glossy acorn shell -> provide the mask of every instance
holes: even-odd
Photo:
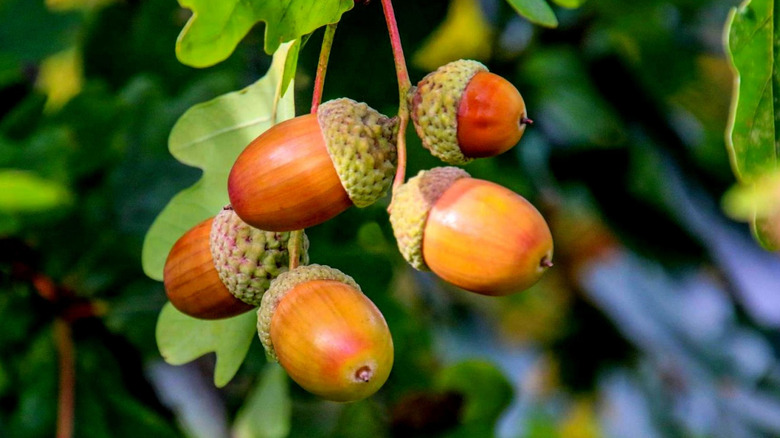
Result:
[[[468,158],[480,158],[498,155],[510,149],[518,143],[524,133],[526,125],[523,121],[527,116],[524,100],[514,85],[502,77],[492,73],[483,71],[474,75],[463,92],[458,106],[457,125],[457,138],[462,153]]]
[[[326,399],[345,402],[363,399],[375,393],[388,378],[393,362],[393,343],[388,327],[380,311],[364,294],[347,284],[333,280],[312,280],[297,285],[281,299],[271,318],[270,335],[279,362],[295,382],[308,391]]]
[[[215,267],[210,249],[209,236],[214,218],[210,218],[195,226],[178,239],[169,253],[164,268],[164,285],[169,301],[181,312],[200,319],[217,319],[231,317],[251,310],[255,307],[245,303],[233,296],[222,282]]]
[[[548,225],[536,208],[521,196],[495,183],[473,178],[461,178],[452,183],[434,204],[429,212],[424,228],[422,251],[425,263],[433,272],[446,281],[464,289],[485,295],[502,296],[526,289],[535,283],[551,264],[553,248],[552,238]]]
[[[228,181],[228,192],[232,206],[243,221],[256,228],[271,231],[289,231],[311,227],[334,217],[351,206],[352,202],[344,188],[328,153],[323,135],[316,115],[308,114],[284,121],[270,128],[250,143],[237,159],[230,173]]]

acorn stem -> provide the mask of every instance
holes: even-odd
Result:
[[[303,230],[296,230],[291,232],[288,245],[289,261],[288,265],[290,270],[296,269],[299,265],[300,259],[300,249],[302,242]]]
[[[405,179],[406,165],[406,157],[405,134],[409,118],[409,106],[407,97],[412,85],[410,80],[401,42],[397,24],[391,0],[382,0],[383,11],[386,19],[393,52],[399,90],[399,112],[398,110],[399,123],[397,139],[397,154],[398,160],[396,173],[393,184],[393,191],[403,183]]]
[[[327,24],[322,43],[316,74],[312,98],[311,111],[312,115],[316,113],[320,103],[321,102],[328,62],[338,22],[335,23]]]

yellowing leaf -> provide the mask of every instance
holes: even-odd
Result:
[[[82,90],[83,75],[81,54],[73,47],[46,58],[41,65],[36,87],[47,95],[47,100],[44,111],[53,112],[58,110]]]
[[[723,202],[724,209],[728,215],[737,220],[751,222],[752,230],[756,238],[767,250],[780,251],[780,169],[755,177],[752,181],[741,183],[732,188],[724,195]]]
[[[439,27],[432,33],[424,44],[414,55],[412,61],[418,67],[429,70],[434,70],[440,66],[454,60],[465,58],[469,59],[482,60],[488,59],[491,55],[491,41],[492,29],[485,18],[477,0],[454,0],[451,4],[445,19]]]
[[[756,217],[761,218],[766,218],[776,213],[780,213],[780,170],[773,172],[767,173],[748,184],[743,184],[737,185],[729,190],[724,196],[723,202],[726,213],[733,218],[738,220],[749,221]]]
[[[599,438],[603,436],[599,424],[592,401],[587,399],[579,399],[575,404],[560,424],[560,436],[570,438]]]

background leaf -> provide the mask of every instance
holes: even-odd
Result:
[[[483,423],[487,426],[492,426],[501,413],[509,404],[513,397],[513,391],[510,383],[502,373],[491,362],[476,360],[467,360],[443,369],[437,380],[437,387],[442,390],[451,390],[461,393],[465,398],[465,403],[461,418],[461,423]]]
[[[59,183],[42,178],[33,172],[11,169],[0,169],[0,213],[19,213],[41,211],[51,209],[71,202],[72,196],[69,190]]]
[[[425,44],[415,53],[412,62],[417,66],[426,70],[433,70],[446,63],[459,59],[467,59],[484,60],[490,57],[491,51],[491,44],[492,30],[482,11],[478,0],[454,0],[449,6],[446,18],[427,40]]]
[[[231,318],[211,321],[193,318],[178,311],[170,303],[166,303],[161,312],[156,326],[156,338],[159,351],[167,363],[174,365],[181,365],[213,351],[217,357],[214,378],[215,385],[221,387],[227,384],[238,370],[249,349],[251,342],[255,335],[257,318],[255,312],[249,312]]]
[[[232,434],[237,438],[283,438],[288,436],[291,426],[292,406],[289,391],[289,382],[285,371],[276,362],[267,365],[255,388],[246,401],[237,415]]]
[[[569,8],[577,8],[581,6],[587,0],[553,0],[554,3],[562,7]]]
[[[273,115],[276,104],[276,123],[294,116],[293,92],[288,92],[276,103],[276,95],[284,70],[289,44],[285,44],[274,56],[272,66],[264,77],[242,90],[230,93],[190,108],[177,122],[170,135],[169,144],[170,153],[184,164],[203,169],[203,177],[192,186],[177,194],[154,221],[145,238],[142,259],[144,271],[149,277],[161,281],[165,260],[170,249],[178,238],[194,225],[215,214],[228,202],[227,189],[227,178],[233,162],[250,141],[274,124]]]
[[[738,8],[732,9],[727,25],[727,50],[737,76],[728,131],[728,145],[734,171],[741,184],[749,184],[762,174],[777,167],[780,156],[780,131],[776,128],[780,118],[780,104],[777,99],[780,92],[780,82],[777,53],[780,42],[773,36],[779,24],[773,0],[747,0]],[[753,230],[759,242],[768,249],[780,249],[780,240],[754,219],[752,224]]]
[[[274,53],[281,44],[298,38],[315,30],[321,26],[339,21],[342,14],[352,8],[355,3],[351,0],[325,0],[313,2],[306,0],[280,0],[276,1],[254,0],[247,1],[231,0],[215,2],[208,0],[179,0],[180,5],[193,11],[192,16],[180,34],[176,44],[176,55],[182,63],[195,67],[208,67],[229,57],[239,42],[256,23],[262,21],[266,23],[265,40],[265,51],[269,54]]]
[[[548,27],[557,27],[558,21],[551,7],[543,0],[507,0],[510,5],[521,15],[530,21],[537,24]]]

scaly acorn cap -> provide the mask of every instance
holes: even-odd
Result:
[[[312,264],[313,265],[300,266],[290,271],[285,272],[280,275],[272,282],[270,287],[263,297],[262,302],[258,310],[257,328],[259,338],[265,349],[267,357],[271,360],[278,361],[272,342],[270,331],[273,314],[281,301],[287,293],[298,285],[309,281],[320,280],[333,280],[341,282],[350,286],[362,293],[360,286],[348,275],[336,269],[324,265]]]
[[[365,104],[346,98],[340,98],[323,103],[317,110],[317,118],[324,137],[328,152],[343,186],[354,205],[361,208],[372,204],[387,193],[394,176],[397,160],[396,142],[398,123],[397,117],[388,118]]]
[[[210,234],[210,247],[215,266],[220,278],[232,295],[244,302],[254,306],[259,306],[263,295],[270,286],[272,280],[288,270],[289,260],[288,246],[291,232],[273,232],[260,230],[250,226],[241,220],[230,206],[226,206],[215,216]],[[300,243],[301,264],[308,264],[308,239],[304,233]]]
[[[471,177],[466,171],[455,167],[439,167],[427,171],[423,170],[396,189],[393,198],[390,219],[399,250],[403,256],[416,270],[428,270],[423,257],[422,249],[423,235],[429,212],[436,202],[449,187],[458,179]]]
[[[415,128],[422,141],[423,146],[435,156],[448,164],[463,165],[470,162],[474,159],[466,157],[462,152],[458,142],[457,125],[458,111],[462,95],[468,84],[477,73],[488,70],[483,64],[472,60],[457,60],[440,67],[435,71],[430,73],[419,82],[412,96],[411,113]]]

